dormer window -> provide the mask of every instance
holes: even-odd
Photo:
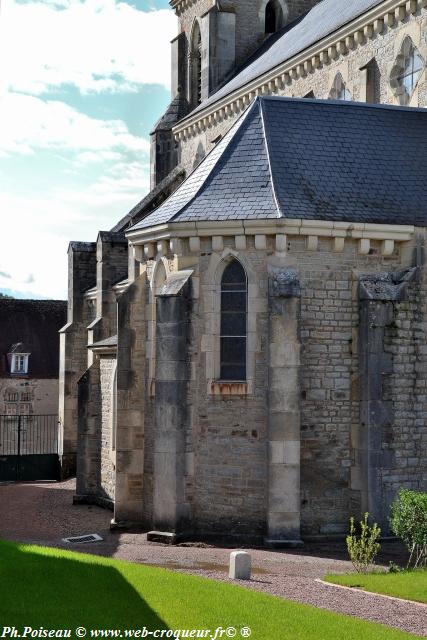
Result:
[[[11,374],[20,375],[24,375],[28,374],[30,350],[22,343],[17,343],[12,346],[8,354],[8,358],[10,371]]]
[[[13,354],[12,362],[11,373],[21,373],[25,374],[28,373],[28,354]]]

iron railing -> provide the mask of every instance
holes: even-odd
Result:
[[[0,415],[0,456],[15,455],[52,454],[58,454],[58,434],[59,428],[57,415]]]

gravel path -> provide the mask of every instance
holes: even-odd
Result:
[[[0,484],[0,502],[2,509],[0,524],[0,538],[70,548],[61,538],[97,532],[103,537],[103,541],[90,545],[77,545],[72,548],[91,553],[159,566],[228,582],[228,563],[230,548],[206,545],[190,545],[168,546],[147,542],[145,534],[111,532],[109,528],[112,513],[98,507],[83,505],[73,506],[74,480],[61,483]],[[352,570],[344,546],[337,544],[308,544],[303,550],[282,552],[252,548],[253,579],[240,584],[246,587],[295,601],[381,623],[427,638],[427,607],[369,594],[321,584],[316,580],[331,572],[342,573]],[[400,561],[402,549],[396,544],[385,544],[380,561],[387,566],[389,560]]]

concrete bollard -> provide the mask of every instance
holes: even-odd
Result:
[[[249,580],[251,577],[251,557],[249,553],[242,551],[238,551],[230,553],[230,560],[229,577],[232,579],[245,580]]]

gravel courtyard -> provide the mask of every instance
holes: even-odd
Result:
[[[96,506],[72,505],[75,480],[59,483],[40,483],[0,484],[0,503],[2,507],[0,526],[0,538],[66,548],[184,571],[220,580],[228,580],[228,560],[231,549],[219,546],[185,544],[174,547],[147,542],[145,534],[111,532],[109,528],[112,513]],[[307,544],[303,550],[280,552],[252,548],[253,579],[243,584],[248,587],[299,602],[389,625],[427,638],[427,606],[407,603],[381,596],[367,594],[324,585],[316,580],[331,572],[347,572],[352,569],[343,544],[318,544]],[[70,545],[62,541],[63,537],[83,535],[96,532],[103,537],[103,542],[81,545]],[[401,549],[397,544],[384,544],[380,564],[388,565],[389,560],[400,561]]]

